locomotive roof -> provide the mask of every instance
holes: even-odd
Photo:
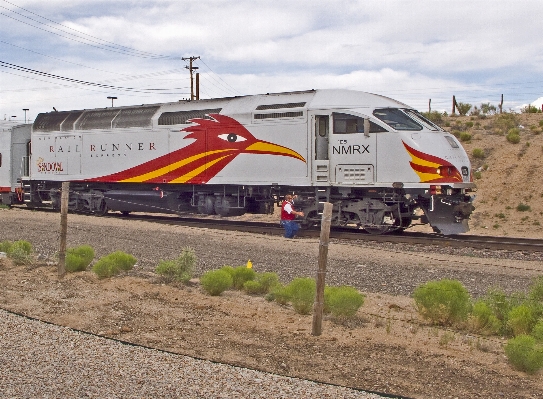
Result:
[[[384,96],[358,91],[335,89],[325,89],[280,93],[269,93],[265,94],[191,101],[183,101],[135,106],[116,107],[80,110],[40,113],[34,121],[33,130],[37,132],[46,132],[139,127],[148,128],[159,125],[167,125],[186,124],[189,119],[201,117],[211,113],[221,113],[235,116],[242,120],[253,116],[257,120],[259,115],[269,118],[270,113],[278,117],[291,116],[301,116],[304,110],[318,109],[351,108],[364,108],[373,109],[377,107],[392,107],[411,108],[402,103]]]

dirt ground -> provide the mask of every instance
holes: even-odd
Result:
[[[297,315],[292,308],[266,301],[263,297],[250,296],[238,291],[228,291],[216,298],[203,293],[196,281],[187,286],[163,284],[155,278],[123,276],[100,280],[91,271],[69,274],[58,280],[56,265],[15,266],[6,258],[0,260],[0,307],[54,323],[126,341],[205,359],[281,374],[368,390],[419,398],[538,398],[543,390],[542,374],[531,376],[512,370],[503,354],[504,339],[488,338],[432,327],[419,320],[409,297],[368,294],[365,303],[354,320],[343,323],[324,318],[322,336],[312,336],[312,316]]]

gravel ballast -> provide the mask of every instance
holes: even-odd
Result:
[[[251,370],[126,344],[26,318],[0,310],[0,339],[2,349],[0,353],[0,397],[6,398],[207,398],[381,398],[374,394]]]

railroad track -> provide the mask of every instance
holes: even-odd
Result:
[[[495,250],[531,252],[543,252],[543,240],[509,237],[500,237],[469,235],[444,236],[437,234],[429,234],[405,231],[398,234],[370,235],[362,230],[342,229],[333,229],[330,234],[330,238],[335,239],[353,241],[371,241],[383,243],[396,243],[457,248],[469,248]],[[285,230],[277,223],[271,223],[244,221],[213,218],[199,218],[170,215],[165,216],[142,214],[132,214],[124,217],[118,214],[110,214],[107,216],[132,220],[143,220],[158,223],[163,223],[203,228],[211,228],[219,230],[238,231],[268,235],[282,235]],[[315,238],[321,236],[318,228],[300,230],[298,236]]]

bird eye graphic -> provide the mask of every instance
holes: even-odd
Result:
[[[227,134],[222,134],[218,136],[220,138],[229,142],[233,143],[237,142],[246,141],[246,138],[243,137],[235,134],[234,133],[231,133]]]

